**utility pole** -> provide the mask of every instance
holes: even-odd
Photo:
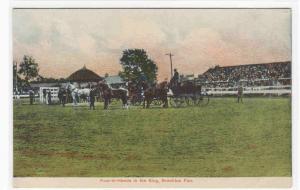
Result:
[[[165,55],[169,56],[170,60],[171,76],[170,80],[171,78],[172,80],[173,75],[173,71],[172,60],[172,56],[174,56],[171,52]]]

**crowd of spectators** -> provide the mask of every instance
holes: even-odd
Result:
[[[222,67],[218,66],[211,68],[201,75],[197,79],[203,86],[211,88],[220,87],[233,87],[241,84],[244,86],[261,86],[284,85],[289,85],[291,82],[291,62],[275,62],[277,63],[254,64],[249,65],[229,66]]]

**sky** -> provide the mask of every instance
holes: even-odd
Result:
[[[170,61],[166,53],[173,52],[173,68],[177,68],[180,74],[201,74],[211,67],[218,65],[224,66],[274,62],[291,60],[291,14],[290,9],[14,9],[13,14],[13,60],[19,63],[24,55],[31,55],[39,65],[41,75],[47,77],[64,78],[84,66],[102,76],[106,73],[110,75],[116,75],[122,68],[119,61],[123,50],[133,48],[144,48],[149,56],[158,65],[158,80],[170,79]]]

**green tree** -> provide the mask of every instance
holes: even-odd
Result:
[[[31,56],[24,55],[23,59],[19,66],[20,66],[20,68],[18,72],[20,74],[24,77],[25,82],[28,84],[30,80],[31,80],[37,77],[39,72],[38,63],[35,62],[35,58],[34,60]]]
[[[140,81],[143,74],[146,78],[147,82],[151,84],[155,83],[157,75],[157,70],[158,70],[157,66],[154,61],[149,58],[145,50],[143,49],[128,49],[123,51],[123,54],[120,60],[120,64],[122,65],[123,69],[119,74],[124,80],[129,81]]]

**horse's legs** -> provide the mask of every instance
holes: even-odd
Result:
[[[152,101],[152,99],[148,99],[147,102],[147,104],[146,108],[150,108],[150,105]]]
[[[72,92],[71,96],[72,96],[73,101],[73,105],[74,107],[77,103],[76,102],[76,97],[74,92]]]
[[[164,101],[163,99],[164,105],[163,106],[164,108],[168,108],[168,98],[166,97],[164,97]]]
[[[122,99],[122,100],[124,107],[124,108],[128,109],[128,99],[127,94],[125,94]]]
[[[125,108],[128,109],[129,107],[129,105],[126,97],[124,104],[125,102]]]
[[[146,102],[146,98],[144,98],[143,103],[143,108],[145,108]]]
[[[78,103],[78,96],[76,94],[74,95],[75,105],[79,104]]]
[[[63,97],[62,102],[62,106],[65,107],[66,100],[65,97]]]

